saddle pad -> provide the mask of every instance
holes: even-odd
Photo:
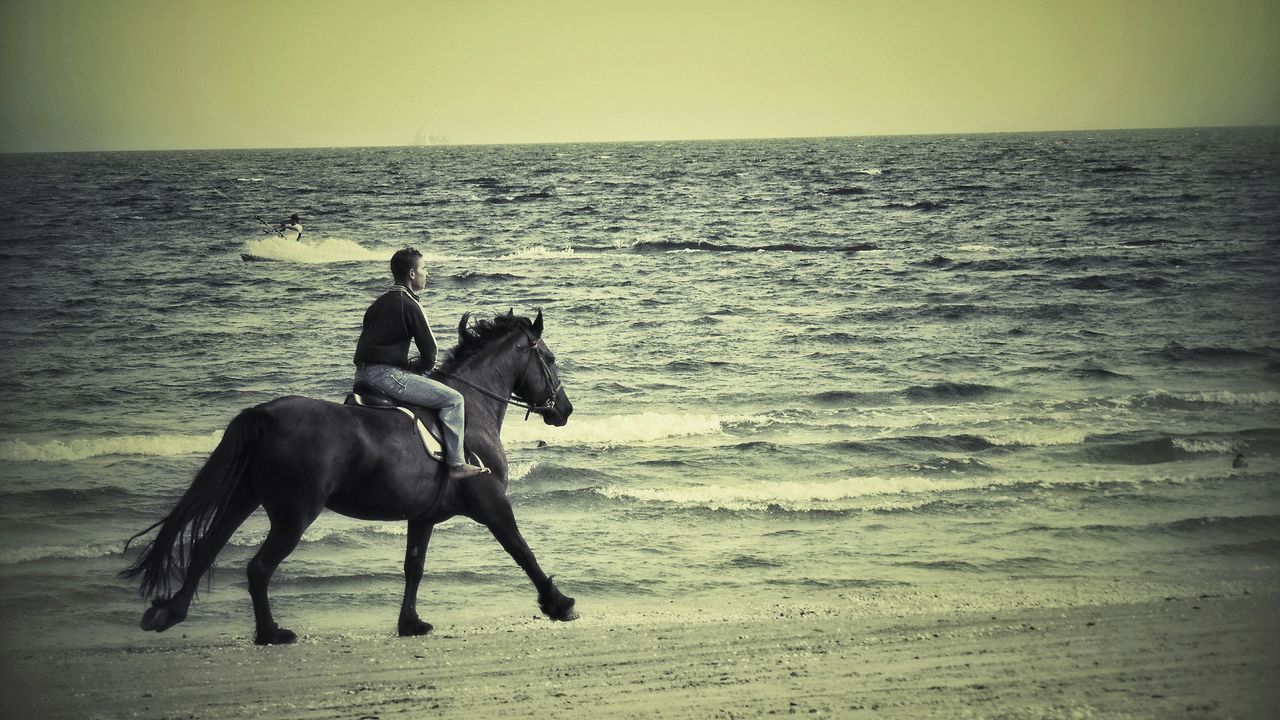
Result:
[[[439,462],[444,462],[443,449],[439,441],[434,435],[414,413],[406,408],[397,406],[396,409],[407,415],[413,423],[423,444],[424,448],[428,455]]]
[[[344,404],[353,405],[375,409],[396,410],[400,411],[411,419],[428,455],[438,462],[443,462],[444,458],[443,450],[440,439],[435,435],[434,428],[429,429],[412,411],[405,407],[388,405],[382,402],[370,402],[357,393],[349,393]]]

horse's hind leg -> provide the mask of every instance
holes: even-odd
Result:
[[[281,562],[295,549],[310,520],[299,517],[272,517],[270,530],[266,539],[255,556],[248,565],[247,571],[249,587],[255,616],[255,643],[259,645],[295,643],[297,635],[292,631],[278,627],[273,618],[267,592],[269,581]]]
[[[249,483],[241,483],[235,490],[228,502],[204,536],[195,543],[190,561],[181,588],[169,598],[156,599],[151,607],[144,613],[141,623],[141,629],[161,632],[183,621],[202,578],[212,565],[217,555],[242,523],[255,511],[259,504],[256,494]]]
[[[520,533],[509,501],[500,489],[495,488],[484,503],[483,510],[473,517],[486,526],[504,548],[528,575],[538,591],[540,609],[553,620],[570,621],[579,617],[574,608],[574,599],[561,593],[550,578],[541,569],[534,555]]]

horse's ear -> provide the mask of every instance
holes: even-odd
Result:
[[[508,316],[510,317],[514,317],[514,308],[510,308],[509,311]]]
[[[468,338],[467,325],[471,313],[467,312],[462,315],[458,328],[459,338],[460,341],[464,341]]]
[[[535,336],[541,337],[543,330],[543,317],[542,310],[539,308],[537,316],[533,324],[532,329]]]

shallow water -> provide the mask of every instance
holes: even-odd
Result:
[[[1276,282],[1280,241],[1280,131],[1275,128],[643,144],[11,155],[0,158],[4,414],[0,415],[0,572],[5,617],[25,616],[34,628],[73,616],[111,635],[128,633],[142,604],[114,572],[124,566],[123,540],[165,514],[238,409],[290,393],[337,400],[348,386],[361,312],[386,284],[386,258],[406,243],[422,248],[433,277],[425,305],[440,338],[448,338],[462,312],[543,311],[575,414],[565,429],[511,417],[503,435],[514,467],[510,492],[523,530],[543,565],[581,605],[682,600],[726,606],[763,597],[997,585],[1151,583],[1195,575],[1274,585],[1280,538],[1280,348]],[[282,612],[299,618],[364,609],[392,617],[398,600],[404,526],[323,515],[275,579]],[[434,534],[422,602],[455,621],[535,610],[526,579],[480,526],[454,519]],[[242,569],[267,528],[259,514],[234,538],[192,620],[238,628],[250,623]],[[298,245],[260,234],[255,214],[272,219],[300,212],[309,242]],[[243,263],[241,252],[273,259]]]

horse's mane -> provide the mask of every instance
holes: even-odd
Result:
[[[532,331],[533,323],[529,318],[510,314],[498,314],[492,320],[478,319],[468,325],[472,313],[465,313],[459,325],[460,342],[450,350],[440,364],[439,369],[445,372],[454,372],[470,358],[479,353],[497,339],[506,335],[513,329],[521,328]]]

